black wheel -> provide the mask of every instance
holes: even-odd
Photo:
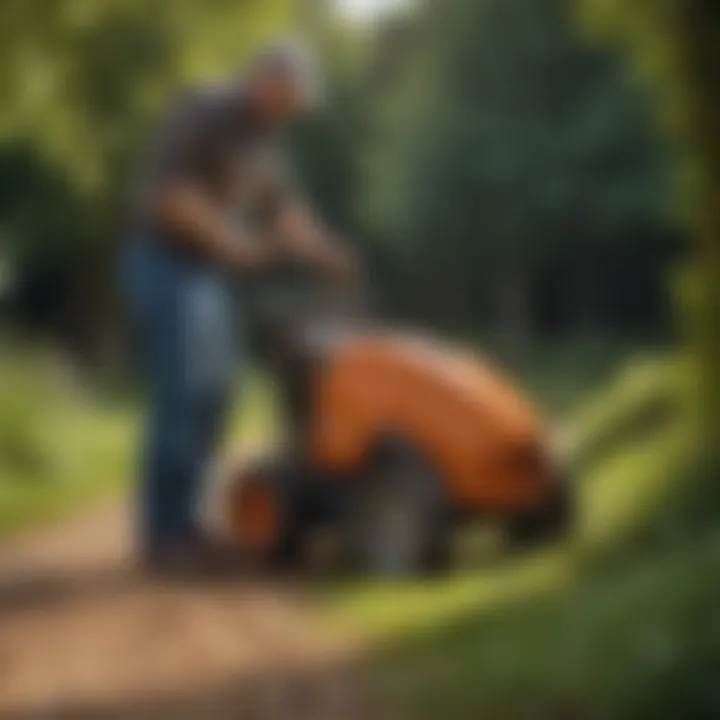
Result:
[[[348,509],[348,538],[353,565],[362,571],[388,577],[401,577],[441,571],[448,567],[450,559],[450,517],[441,484],[435,472],[420,454],[411,445],[395,442],[385,446],[376,453],[366,472],[355,481]]]
[[[571,531],[574,518],[574,507],[572,487],[568,481],[557,482],[544,505],[537,510],[526,514],[515,517],[508,521],[507,530],[508,538],[512,547],[519,549],[557,542],[567,536]]]

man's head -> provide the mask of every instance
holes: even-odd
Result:
[[[270,44],[258,53],[251,65],[246,87],[249,101],[261,121],[270,125],[277,125],[315,106],[319,102],[320,86],[319,71],[314,57],[307,47],[295,41],[285,41]]]

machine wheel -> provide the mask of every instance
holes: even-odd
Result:
[[[252,564],[263,566],[285,566],[297,562],[302,555],[304,543],[304,525],[297,496],[297,486],[289,468],[281,462],[265,461],[239,468],[236,472],[231,484],[227,498],[227,508],[229,513],[231,534],[240,551],[246,555]]]
[[[567,482],[559,482],[549,496],[546,503],[537,511],[512,518],[508,523],[507,532],[510,543],[513,547],[518,549],[527,548],[559,541],[570,532],[574,518],[574,508],[572,486]]]
[[[348,537],[352,562],[363,571],[387,577],[400,577],[440,571],[448,567],[450,559],[450,518],[441,484],[433,470],[421,455],[411,445],[396,442],[382,448],[375,456],[366,472],[355,482],[348,510],[349,520]]]

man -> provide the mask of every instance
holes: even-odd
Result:
[[[133,207],[133,231],[124,262],[125,285],[150,381],[151,405],[143,482],[142,552],[151,569],[162,571],[195,571],[217,556],[195,524],[195,507],[200,481],[217,447],[238,361],[233,284],[242,276],[260,272],[281,257],[288,255],[313,265],[331,275],[344,276],[354,271],[351,257],[313,219],[284,176],[275,140],[284,123],[313,103],[316,83],[311,59],[302,47],[282,43],[263,50],[252,64],[246,80],[193,90],[170,116],[156,146]]]

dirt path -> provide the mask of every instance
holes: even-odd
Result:
[[[212,586],[164,587],[141,578],[131,569],[127,511],[116,504],[0,550],[0,718],[177,718],[263,720],[349,720],[370,715],[348,643],[328,631],[301,597],[300,589],[255,580]]]

